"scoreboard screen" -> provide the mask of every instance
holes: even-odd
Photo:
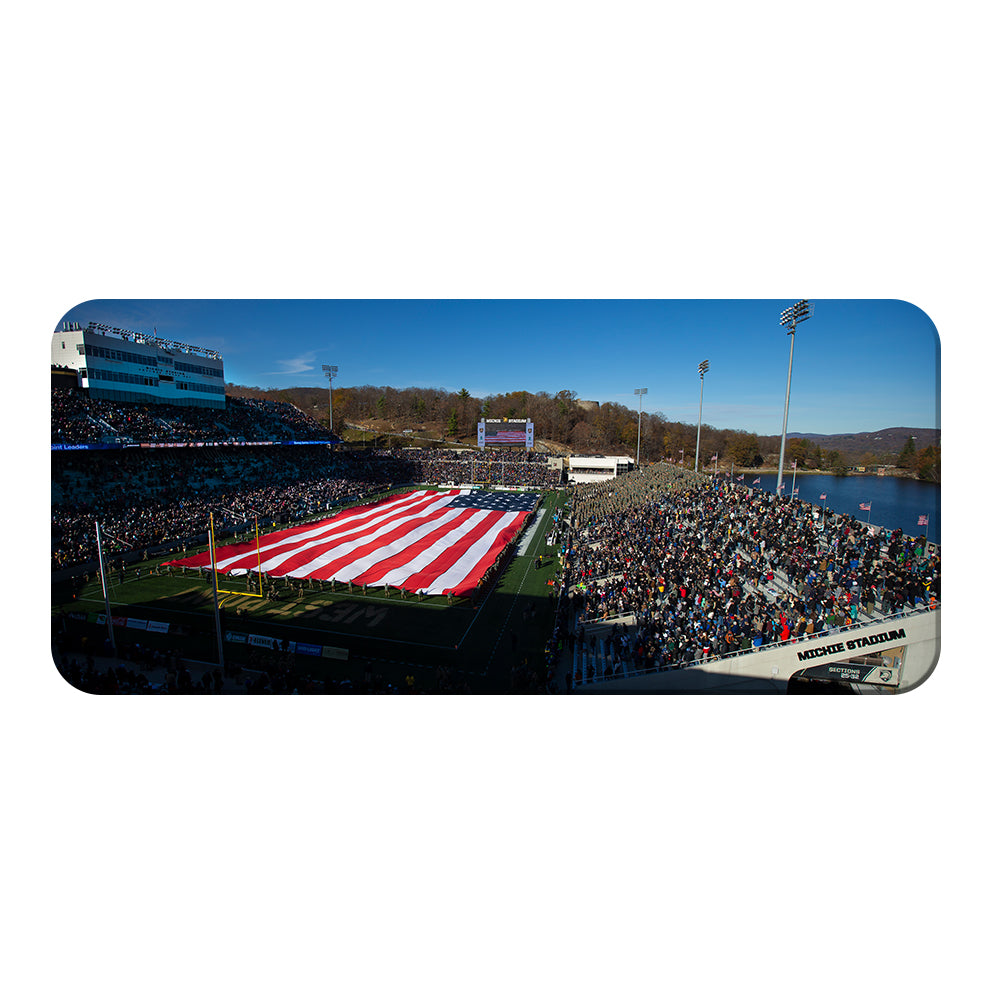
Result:
[[[479,448],[488,447],[508,447],[532,449],[534,442],[534,427],[531,420],[524,418],[517,419],[511,418],[502,419],[481,419],[478,425],[478,444]]]

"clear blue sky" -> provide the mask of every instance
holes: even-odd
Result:
[[[642,411],[660,413],[669,420],[697,423],[700,387],[697,366],[705,358],[712,364],[704,384],[704,424],[768,435],[781,433],[790,339],[778,322],[779,313],[795,300],[263,300],[92,300],[71,309],[63,319],[104,322],[221,351],[227,382],[259,387],[326,386],[322,363],[339,365],[335,386],[373,385],[466,388],[476,397],[518,390],[556,392],[570,388],[582,398],[637,407],[636,387],[648,387]],[[850,433],[894,426],[939,427],[939,339],[933,323],[918,307],[896,300],[814,300],[815,313],[796,331],[788,433]]]

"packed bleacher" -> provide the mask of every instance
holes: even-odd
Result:
[[[225,408],[212,408],[166,404],[121,403],[91,398],[81,389],[53,388],[51,392],[51,439],[53,444],[85,444],[103,441],[130,444],[149,442],[234,442],[238,441],[329,440],[329,432],[289,403],[227,396]]]
[[[429,450],[421,451],[396,449],[391,451],[378,451],[378,455],[395,458],[412,463],[411,473],[414,481],[438,484],[483,484],[508,487],[534,487],[552,490],[560,485],[562,476],[561,469],[549,467],[544,455],[521,450]]]
[[[440,450],[390,449],[338,452],[320,444],[329,434],[291,405],[265,400],[229,398],[225,410],[91,400],[78,389],[52,389],[52,444],[112,443],[125,446],[102,450],[52,451],[52,568],[59,571],[97,560],[95,521],[99,521],[107,553],[122,554],[166,546],[179,547],[205,532],[211,514],[221,529],[257,518],[263,525],[284,523],[404,484],[485,483],[492,486],[551,488],[559,485],[560,469],[549,469],[543,457],[527,452],[498,453]],[[215,443],[212,448],[139,448],[140,443],[197,442]],[[236,444],[249,441],[280,442],[317,440],[316,446],[278,447]]]
[[[817,520],[812,505],[724,483],[713,483],[667,465],[624,476],[612,484],[596,484],[576,490],[572,524],[562,543],[564,569],[560,583],[562,620],[556,637],[587,646],[588,676],[578,667],[577,682],[593,679],[594,663],[604,664],[606,671],[672,669],[755,647],[817,635],[882,615],[933,605],[940,601],[940,553],[925,540],[865,525],[850,516],[828,512]],[[593,629],[588,637],[580,623],[597,619],[620,622],[598,638]]]
[[[251,521],[256,513],[261,524],[280,523],[332,507],[348,499],[390,488],[392,480],[384,477],[381,464],[334,454],[323,447],[296,448],[294,453],[263,447],[201,451],[69,453],[53,463],[52,546],[53,570],[96,560],[95,520],[99,520],[108,553],[129,552],[183,541],[205,532],[212,513],[219,528]]]

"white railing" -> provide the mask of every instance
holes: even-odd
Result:
[[[580,671],[580,679],[576,679],[577,669],[574,655],[574,687],[620,679],[624,677],[637,677],[693,667],[700,668],[708,664],[734,660],[740,657],[791,648],[796,643],[854,631],[877,624],[905,619],[940,610],[940,602],[935,601],[934,606],[925,605],[884,615],[876,616],[865,622],[860,621],[816,631],[810,634],[737,650],[724,654],[712,654],[707,657],[698,656],[688,661],[657,667],[631,667],[619,660],[624,670],[605,677],[603,671],[597,671],[594,676],[588,677],[586,668]]]

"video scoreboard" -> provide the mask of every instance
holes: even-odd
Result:
[[[490,447],[507,447],[533,449],[534,441],[534,428],[533,423],[530,419],[522,418],[484,419],[479,420],[478,429],[478,444],[479,448]]]

